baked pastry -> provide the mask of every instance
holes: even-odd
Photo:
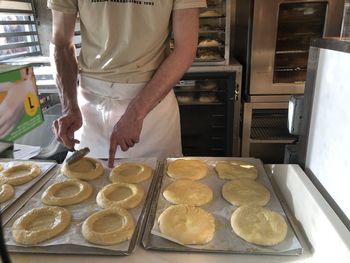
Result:
[[[9,184],[13,186],[21,185],[27,183],[41,174],[41,171],[40,166],[34,163],[30,162],[25,162],[21,163],[18,163],[7,169],[6,169],[1,173],[0,178],[0,184]]]
[[[205,39],[203,40],[202,40],[199,42],[198,47],[215,47],[220,46],[220,44],[217,40],[211,39]]]
[[[217,60],[222,58],[221,55],[217,52],[210,50],[204,50],[200,52],[199,53],[199,59],[204,60]]]
[[[110,173],[110,180],[113,182],[137,183],[139,183],[143,181],[145,181],[151,177],[153,172],[152,168],[146,165],[138,163],[134,163],[130,162],[131,163],[122,163],[112,169]]]
[[[200,31],[208,31],[213,30],[213,27],[209,24],[205,24],[200,26]]]
[[[103,175],[104,173],[104,169],[100,161],[97,160],[92,158],[87,157],[83,157],[83,158],[69,165],[68,163],[64,163],[61,170],[64,175],[70,178],[75,179],[83,180],[87,181],[96,179]]]
[[[158,221],[159,226],[161,233],[170,237],[185,245],[196,245],[205,244],[211,241],[214,235],[215,231],[215,221],[214,217],[203,209],[198,207],[186,205],[175,205],[169,207],[159,216]]]
[[[206,81],[201,81],[199,84],[199,89],[204,90],[210,91],[215,90],[219,89],[218,88],[218,84],[217,81],[213,80],[204,80]]]
[[[137,184],[131,184],[118,182],[118,183],[109,184],[102,188],[97,195],[96,201],[99,206],[103,208],[108,208],[118,206],[126,209],[130,209],[138,206],[141,202],[143,198],[144,194],[144,190],[142,186]]]
[[[244,178],[249,178],[254,180],[256,179],[258,175],[257,168],[253,165],[249,163],[241,161],[236,160],[232,160],[228,161],[220,161],[216,163],[215,169],[220,179],[229,180]]]
[[[237,209],[233,212],[231,219],[231,225],[233,230],[238,236],[247,241],[258,245],[267,246],[273,246],[278,244],[282,242],[286,237],[288,229],[285,219],[279,214],[267,208],[262,207],[258,206],[242,206]]]
[[[200,206],[210,202],[213,197],[213,191],[207,185],[194,181],[186,179],[178,179],[173,182],[166,187],[163,192],[163,195],[166,200],[173,204],[184,204],[196,206]]]
[[[194,96],[190,94],[187,94],[183,95],[176,95],[176,97],[179,103],[189,103],[194,101]]]
[[[3,184],[1,185],[0,186],[0,204],[7,201],[13,197],[15,192],[13,187],[11,185],[7,184]]]
[[[69,226],[71,219],[70,212],[66,209],[61,207],[53,206],[47,207],[35,208],[26,213],[19,218],[15,221],[12,227],[12,234],[14,239],[16,243],[27,245],[34,245],[52,238],[58,235],[62,232]]]
[[[87,199],[91,196],[93,192],[93,188],[88,182],[82,181],[75,179],[72,179],[56,183],[48,187],[43,193],[41,197],[42,202],[47,205],[51,205],[64,206],[76,204],[80,203]]]
[[[201,94],[199,98],[199,102],[206,103],[210,103],[217,102],[217,96],[212,94],[208,94],[202,93],[204,94]]]
[[[226,200],[233,205],[237,206],[250,205],[265,206],[269,202],[270,198],[270,192],[261,184],[252,179],[244,178],[233,180],[225,183],[222,188],[222,194],[225,200]]]
[[[205,11],[201,13],[200,12],[200,17],[214,17],[221,16],[221,14],[214,10],[208,10],[206,11]]]
[[[133,234],[135,228],[135,224],[132,215],[126,210],[122,208],[118,207],[113,207],[95,213],[89,216],[84,222],[82,226],[82,233],[84,238],[89,242],[101,245],[112,245],[120,243],[127,240],[130,240]]]
[[[176,160],[171,162],[168,166],[167,170],[167,174],[171,177],[177,179],[182,179],[197,180],[201,179],[207,175],[208,168],[206,164],[206,163],[203,162],[199,160],[179,159]]]

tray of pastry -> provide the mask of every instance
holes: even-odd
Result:
[[[154,198],[142,240],[143,246],[147,249],[169,251],[196,252],[233,253],[268,255],[298,255],[302,253],[303,249],[286,214],[283,209],[264,170],[262,162],[258,159],[252,158],[200,157],[187,157],[180,159],[167,159],[163,167]]]
[[[36,160],[24,160],[4,159],[0,159],[0,213],[2,213],[6,210],[19,198],[25,193],[35,184],[40,180],[58,164],[54,161]]]
[[[58,254],[127,255],[132,253],[139,239],[144,226],[144,219],[150,204],[150,196],[153,192],[159,168],[157,159],[153,158],[131,159],[117,159],[113,169],[106,168],[106,162],[87,157],[85,157],[72,165],[62,164],[61,171],[47,182],[4,227],[5,241],[10,252]]]

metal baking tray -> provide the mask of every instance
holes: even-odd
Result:
[[[142,240],[142,244],[145,249],[166,251],[222,253],[243,254],[270,255],[299,255],[304,251],[287,216],[283,209],[279,200],[265,171],[262,163],[259,159],[251,158],[203,157],[187,157],[181,159],[192,159],[204,161],[208,166],[208,175],[199,181],[209,186],[213,191],[214,195],[213,200],[208,204],[201,207],[208,211],[215,217],[216,223],[216,232],[212,241],[205,245],[198,245],[186,246],[171,241],[159,232],[157,220],[162,211],[171,205],[162,195],[163,190],[169,183],[173,181],[166,173],[168,163],[177,159],[172,158],[166,160],[162,167],[161,175],[158,180],[156,190],[153,197],[154,201],[150,209],[150,213]],[[231,230],[230,219],[235,207],[222,198],[221,193],[222,186],[226,181],[222,180],[218,177],[214,168],[216,162],[222,160],[239,160],[254,164],[258,170],[258,176],[257,181],[263,184],[270,191],[271,197],[269,202],[266,206],[279,213],[286,218],[288,229],[288,233],[286,239],[281,243],[275,246],[270,247],[260,246],[247,242],[240,238]]]
[[[58,164],[54,161],[36,160],[27,160],[7,159],[0,159],[0,162],[4,167],[5,170],[11,164],[17,163],[20,162],[31,162],[35,163],[39,165],[41,169],[41,174],[32,180],[27,183],[18,186],[14,186],[15,190],[15,195],[9,200],[5,202],[0,204],[0,213],[3,213],[12,205],[22,196],[47,174]]]
[[[9,252],[26,253],[61,254],[92,255],[130,255],[134,250],[141,237],[141,233],[144,229],[144,223],[150,207],[151,201],[160,168],[159,162],[155,158],[119,159],[115,163],[130,162],[144,163],[152,167],[154,171],[152,177],[146,181],[141,183],[145,190],[145,196],[141,204],[136,208],[127,210],[134,216],[136,225],[134,233],[131,239],[120,244],[112,246],[101,246],[89,243],[84,239],[81,233],[81,225],[87,216],[98,210],[102,210],[96,203],[95,199],[98,192],[105,185],[111,183],[108,178],[110,169],[105,168],[105,173],[102,177],[90,182],[94,189],[93,196],[81,204],[66,206],[72,214],[72,221],[68,230],[67,230],[60,235],[50,240],[41,243],[35,246],[22,246],[15,243],[12,238],[11,231],[11,226],[17,218],[34,207],[40,207],[45,206],[40,202],[40,197],[42,193],[47,187],[55,182],[67,179],[64,175],[59,174],[46,183],[5,226],[4,231],[5,239]]]

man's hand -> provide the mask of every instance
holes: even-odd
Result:
[[[114,164],[115,154],[118,146],[123,150],[121,151],[126,151],[137,143],[139,142],[141,132],[143,123],[143,118],[139,118],[135,111],[129,107],[121,118],[115,125],[112,132],[110,139],[109,160],[108,164],[111,169]]]
[[[66,147],[73,150],[76,143],[80,143],[78,140],[74,139],[74,132],[78,130],[82,125],[82,119],[81,112],[78,110],[74,110],[76,111],[71,111],[65,114],[58,119],[54,121],[53,125],[53,129],[56,136],[57,140],[61,143]]]

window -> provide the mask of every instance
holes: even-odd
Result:
[[[41,55],[41,51],[35,18],[35,11],[33,3],[31,0],[19,0],[15,1],[1,1],[0,4],[0,61],[23,56],[32,56]]]

